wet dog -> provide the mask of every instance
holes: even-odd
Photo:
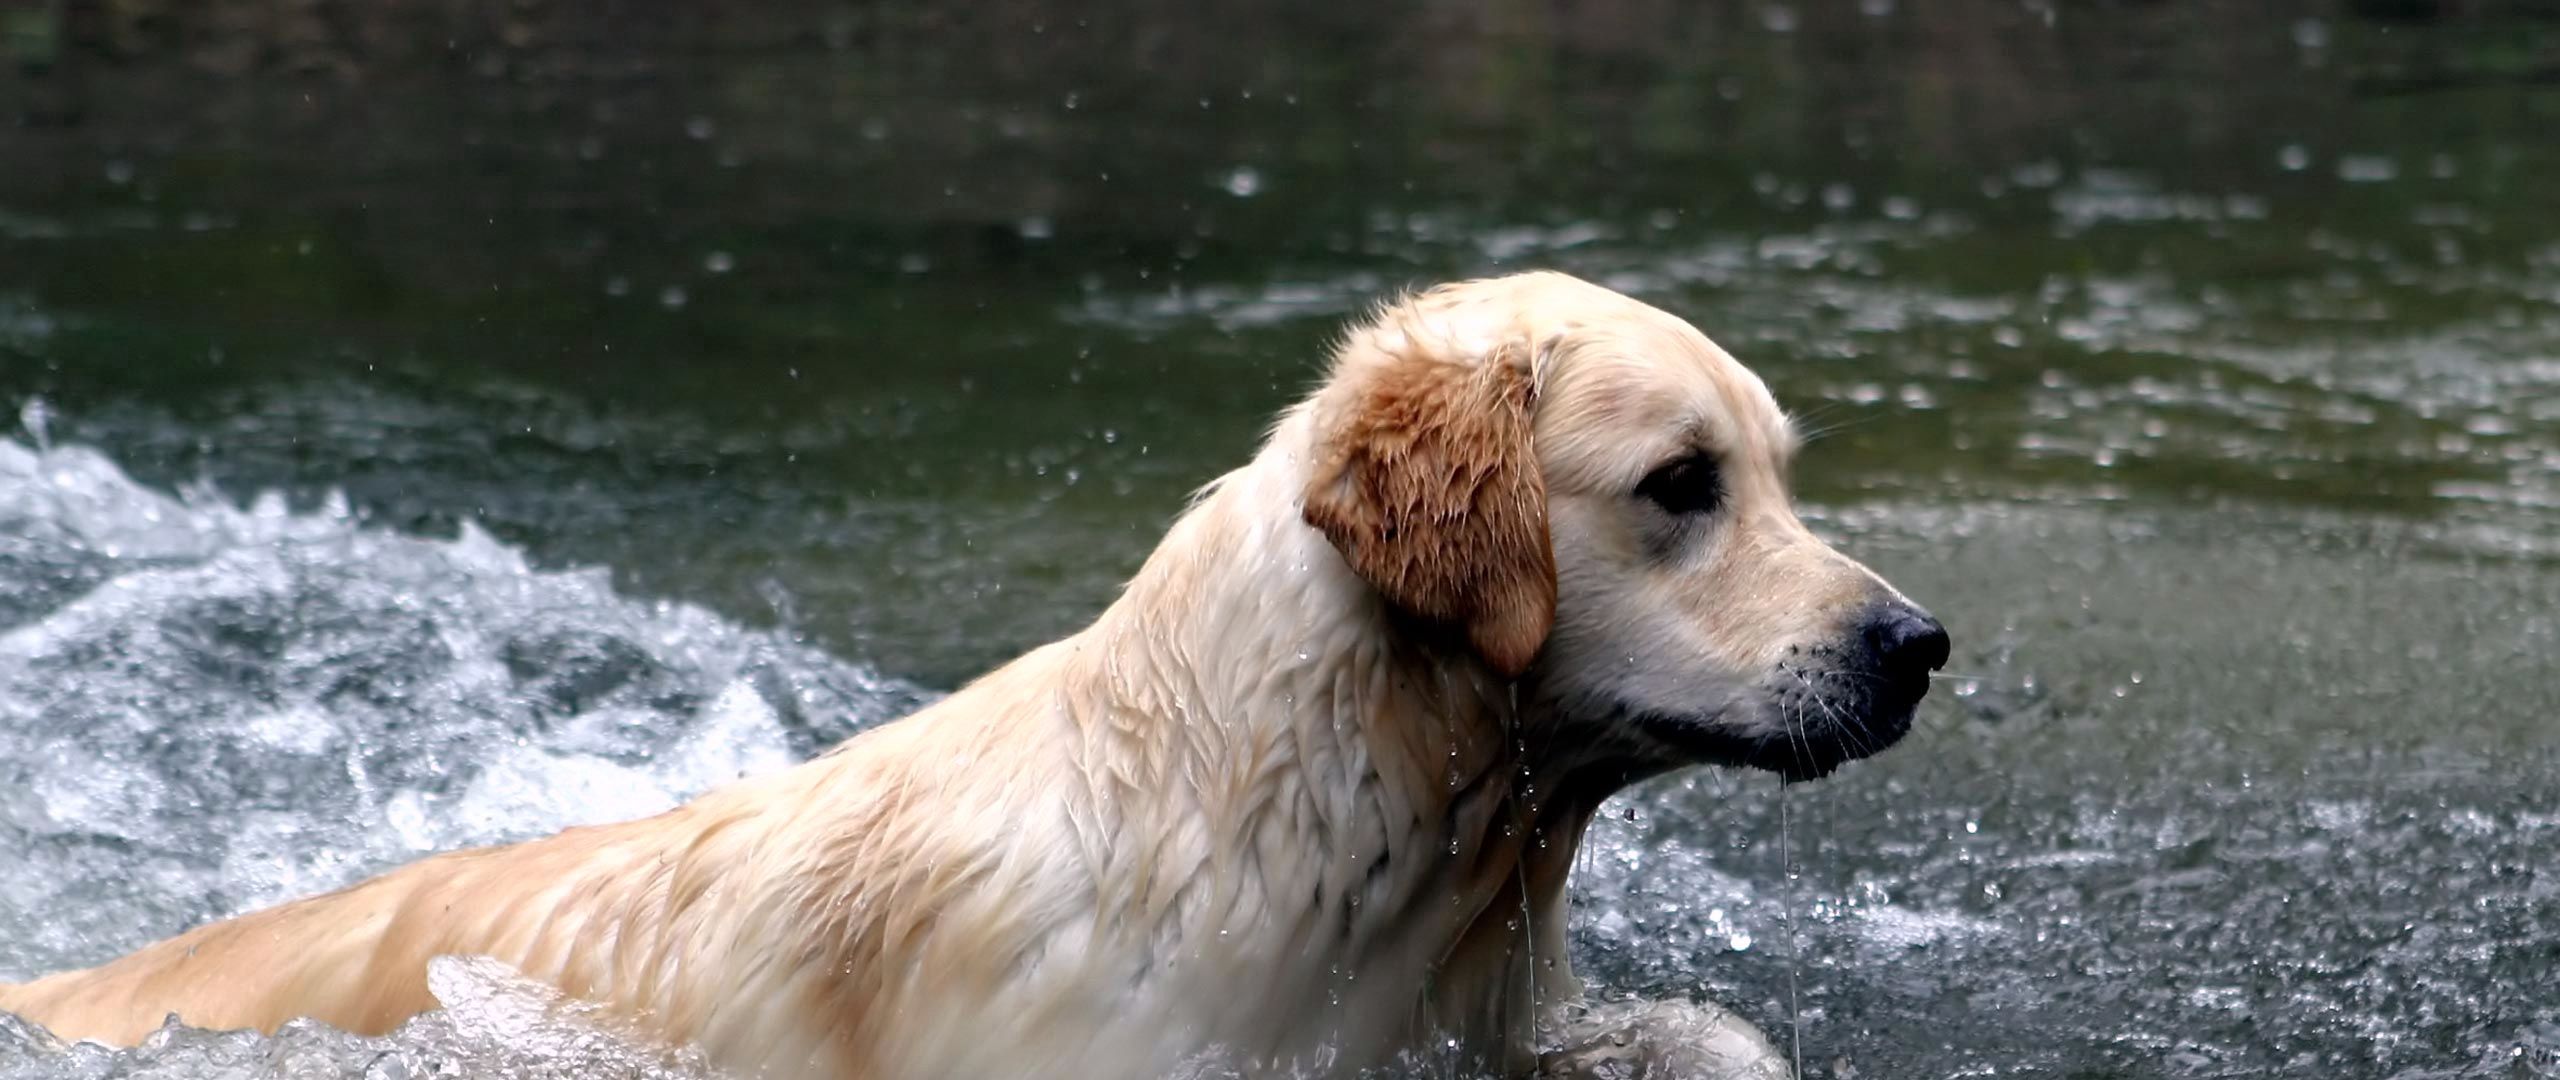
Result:
[[[1255,459],[1204,488],[1114,604],[1084,631],[1020,657],[936,704],[787,772],[741,781],[654,818],[429,859],[344,890],[201,928],[100,967],[0,989],[0,1003],[69,1037],[131,1043],[173,1013],[199,1027],[268,1029],[299,1016],[375,1033],[433,1006],[425,968],[438,955],[492,956],[650,1037],[697,1045],[725,1069],[781,1077],[1156,1077],[1210,1054],[1251,1072],[1348,1074],[1428,1043],[1498,1072],[1568,1071],[1628,1053],[1710,1075],[1785,1075],[1759,1035],[1712,1006],[1668,1003],[1604,1014],[1583,1009],[1565,954],[1565,881],[1584,827],[1604,798],[1633,780],[1699,762],[1748,766],[1809,780],[1898,739],[1950,645],[1939,624],[1870,571],[1815,538],[1793,514],[1786,480],[1797,437],[1761,381],[1694,328],[1659,309],[1560,274],[1532,274],[1450,285],[1389,305],[1348,333],[1320,390],[1282,416]]]

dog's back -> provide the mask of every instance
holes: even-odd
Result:
[[[813,943],[881,939],[880,932],[840,933],[806,905],[805,874],[836,881],[807,822],[842,823],[854,837],[898,831],[869,815],[896,801],[870,798],[863,750],[897,748],[919,728],[892,725],[839,754],[722,790],[653,818],[570,830],[545,839],[432,857],[340,891],[207,925],[100,966],[0,988],[0,1008],[24,1015],[64,1038],[131,1046],[174,1014],[191,1027],[268,1031],[306,1016],[358,1034],[381,1034],[440,1004],[428,988],[428,962],[439,956],[488,956],[586,1006],[581,1014],[671,1045],[699,1043],[723,1062],[780,1063],[786,1075],[854,1075],[842,1060],[842,1030],[862,1018],[861,1001],[838,1002],[839,992],[880,988],[860,977],[901,966],[857,962]],[[837,911],[929,922],[932,911],[882,903]],[[906,865],[928,873],[935,859]]]
[[[426,961],[442,954],[493,954],[520,966],[550,961],[571,968],[579,946],[607,930],[600,911],[582,910],[578,901],[604,896],[610,881],[640,869],[629,840],[612,829],[580,829],[532,843],[454,853],[421,862],[345,889],[197,928],[95,968],[58,973],[23,985],[0,985],[0,1008],[32,1018],[62,1038],[131,1045],[174,1013],[196,1028],[273,1030],[289,1019],[309,1016],[345,1030],[377,1035],[435,1004],[426,984]]]
[[[381,964],[383,945],[416,876],[398,873],[342,891],[204,926],[95,968],[58,973],[21,986],[0,986],[0,1007],[32,1018],[65,1039],[131,1045],[171,1013],[181,1014],[190,1025],[218,1029],[249,1028],[270,1031],[293,1016],[311,1014],[347,1030],[376,1033],[428,1005],[422,967],[414,980],[373,981],[364,976]]]

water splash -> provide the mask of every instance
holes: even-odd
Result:
[[[467,525],[451,541],[408,537],[366,527],[339,498],[299,513],[272,495],[240,508],[202,490],[173,497],[141,488],[94,450],[0,442],[0,865],[0,979],[95,962],[193,924],[339,885],[434,850],[528,838],[573,824],[625,818],[666,808],[720,780],[777,767],[919,702],[925,695],[772,633],[743,630],[695,607],[620,597],[601,570],[537,570],[519,551]]]
[[[532,1080],[709,1080],[716,1075],[694,1053],[664,1050],[623,1036],[551,990],[486,957],[441,957],[429,962],[429,987],[441,1006],[380,1037],[356,1036],[310,1021],[290,1022],[269,1038],[248,1031],[216,1032],[170,1023],[128,1051],[89,1043],[68,1046],[10,1014],[0,1013],[0,1080],[411,1080],[429,1077],[506,1077]]]

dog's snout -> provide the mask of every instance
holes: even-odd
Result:
[[[1883,605],[1869,617],[1864,635],[1885,675],[1896,682],[1918,682],[1945,665],[1950,655],[1951,641],[1943,625],[1926,611],[1907,603],[1897,602]]]

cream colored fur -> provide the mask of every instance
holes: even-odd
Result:
[[[0,989],[0,1003],[70,1037],[130,1044],[174,1012],[196,1026],[272,1028],[299,1015],[375,1033],[431,1006],[424,966],[441,953],[493,956],[653,1037],[694,1043],[739,1075],[876,1078],[1155,1077],[1212,1052],[1255,1073],[1345,1074],[1428,1044],[1515,1075],[1537,1070],[1540,1025],[1570,1046],[1547,1066],[1639,1053],[1722,1075],[1785,1075],[1758,1035],[1707,1005],[1583,1015],[1565,953],[1565,882],[1581,832],[1601,799],[1631,779],[1690,761],[1585,703],[1603,697],[1644,707],[1702,705],[1737,732],[1788,722],[1759,688],[1788,645],[1832,634],[1882,583],[1810,536],[1789,510],[1784,474],[1794,435],[1759,381],[1681,320],[1573,278],[1542,273],[1449,286],[1394,305],[1347,337],[1325,387],[1281,418],[1255,459],[1204,489],[1114,604],[1083,632],[1025,655],[931,706],[784,773],[740,781],[663,815],[512,846],[436,856],[342,891],[204,927],[100,967]],[[1640,552],[1627,491],[1661,460],[1692,445],[1720,454],[1730,506],[1676,559]],[[1476,494],[1379,510],[1401,483],[1434,483],[1420,466],[1473,471]],[[1391,406],[1451,424],[1443,435],[1413,435]],[[1448,411],[1517,408],[1513,428]]]

